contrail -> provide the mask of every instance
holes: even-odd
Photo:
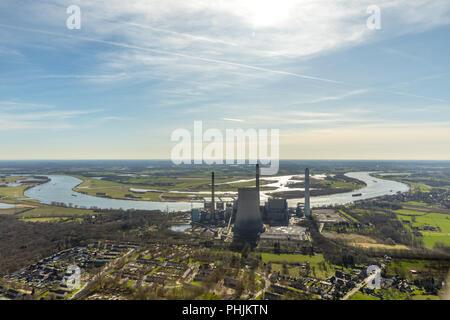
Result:
[[[137,27],[152,30],[154,31],[166,33],[184,37],[190,38],[194,40],[202,41],[214,43],[218,43],[233,46],[238,46],[238,44],[231,42],[221,40],[217,39],[213,39],[205,37],[192,35],[192,34],[178,32],[170,30],[158,28],[146,25],[130,22],[124,22],[124,24],[126,24]]]
[[[211,63],[233,66],[246,69],[294,77],[304,79],[349,86],[350,84],[344,82],[301,74],[266,68],[223,60],[196,56],[156,49],[149,48],[118,42],[98,39],[80,36],[69,35],[61,33],[36,29],[27,28],[2,24],[0,24],[1,27],[23,31],[44,34],[61,37],[65,37],[83,41],[99,43],[117,47],[138,50],[155,53],[163,55],[168,55],[190,59]],[[413,97],[443,102],[448,102],[442,99],[411,94],[407,93],[391,91],[380,89],[374,89],[381,92],[393,94]]]
[[[381,91],[392,94],[406,96],[418,98],[427,99],[442,102],[448,102],[448,101],[443,99],[430,97],[418,95],[407,93],[394,91],[382,90]]]
[[[15,26],[0,24],[0,27],[24,31],[50,35],[61,37],[66,37],[79,40],[100,43],[123,48],[132,49],[156,53],[165,55],[169,55],[191,59],[200,61],[220,64],[234,66],[253,70],[289,76],[310,80],[339,84],[345,84],[338,81],[295,73],[271,69],[238,63],[223,60],[201,57],[162,50],[143,47],[124,43],[78,36],[69,35],[56,32],[26,28]]]

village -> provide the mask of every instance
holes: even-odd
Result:
[[[244,299],[267,300],[302,299],[318,299],[322,300],[347,299],[357,292],[382,300],[379,290],[368,287],[367,266],[355,266],[351,268],[334,268],[328,271],[326,279],[320,272],[317,276],[312,262],[283,264],[282,270],[278,270],[269,263],[264,262],[265,254],[251,254],[247,256],[232,251],[189,247],[185,245],[158,244],[144,248],[131,243],[96,242],[88,245],[65,250],[43,259],[0,280],[0,299],[57,299],[118,300],[136,298],[174,299],[187,296],[197,299],[212,298],[225,300]],[[380,289],[392,287],[403,292],[412,292],[418,288],[404,279],[394,277],[382,280]],[[67,281],[71,275],[69,271],[71,266],[80,267],[79,286],[75,287]],[[291,266],[299,270],[298,275],[290,275]],[[386,257],[384,262],[389,263],[390,258]]]

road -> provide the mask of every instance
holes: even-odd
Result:
[[[348,299],[357,292],[365,285],[370,282],[376,277],[376,273],[372,274],[365,279],[364,280],[364,281],[359,284],[353,289],[346,294],[341,300],[346,300]]]
[[[269,289],[271,283],[270,281],[264,274],[260,273],[255,273],[258,275],[263,279],[265,280],[265,287],[259,291],[254,295],[254,298],[256,298],[263,294],[263,293]]]

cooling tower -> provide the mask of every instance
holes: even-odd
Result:
[[[262,220],[259,207],[259,203],[258,190],[255,188],[239,188],[238,191],[238,205],[235,224],[234,231],[237,236],[245,238],[251,238],[256,237],[258,233],[262,232],[263,227]]]
[[[309,168],[306,168],[305,173],[305,205],[304,210],[305,216],[309,218],[311,216],[310,205],[310,177]]]

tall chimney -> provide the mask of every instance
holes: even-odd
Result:
[[[215,216],[215,181],[214,172],[212,172],[212,194],[211,211],[211,219],[213,219],[215,218],[214,214]]]
[[[260,200],[260,183],[259,179],[260,175],[260,169],[259,164],[256,164],[256,188],[258,196],[258,204],[261,202],[259,202]]]
[[[310,205],[310,175],[309,168],[306,168],[305,173],[305,206],[304,208],[305,216],[309,218],[311,216]]]

